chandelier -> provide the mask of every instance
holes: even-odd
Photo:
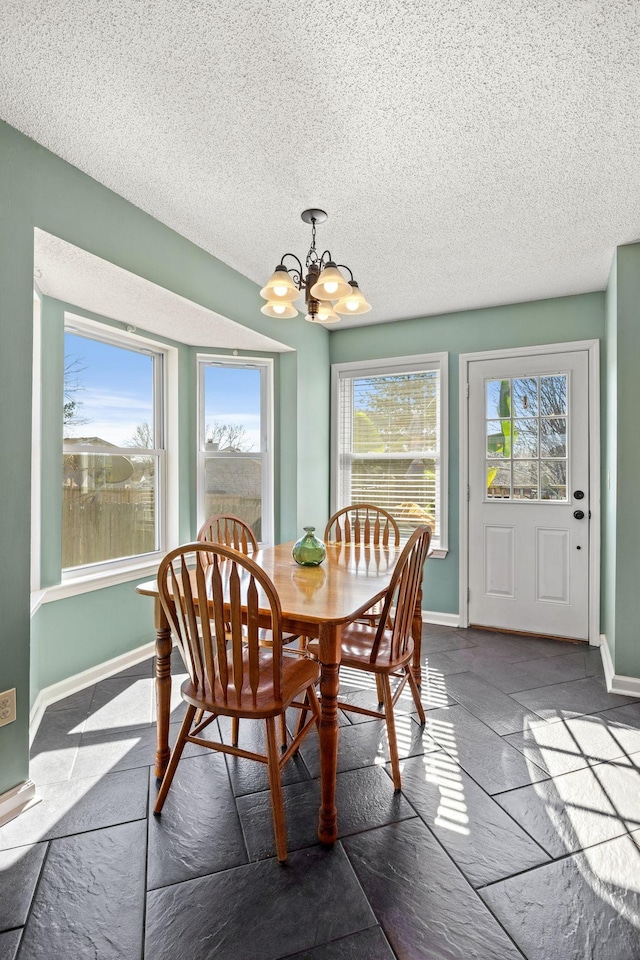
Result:
[[[301,220],[312,225],[312,242],[303,267],[298,257],[291,253],[285,253],[266,285],[259,293],[267,302],[261,309],[262,314],[275,318],[294,318],[299,311],[292,305],[304,291],[307,321],[327,324],[341,320],[339,314],[350,316],[367,313],[371,308],[353,277],[352,271],[343,264],[336,264],[329,249],[318,255],[316,248],[316,225],[327,220],[327,213],[319,209],[307,209],[301,213]],[[296,263],[288,268],[284,262],[289,257]],[[346,270],[352,279],[346,280],[340,270]]]

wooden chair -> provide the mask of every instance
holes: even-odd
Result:
[[[397,791],[401,789],[401,780],[394,713],[394,706],[408,681],[421,724],[426,722],[418,688],[411,672],[411,663],[414,647],[411,630],[415,607],[431,537],[431,528],[425,525],[417,527],[407,542],[399,558],[382,605],[381,613],[376,626],[356,621],[342,630],[342,665],[357,670],[373,673],[379,681],[384,709],[376,711],[339,701],[338,708],[386,720],[394,786]],[[316,640],[309,642],[308,651],[317,657],[318,645]],[[400,682],[392,694],[390,680],[399,676]],[[303,711],[299,725],[301,729],[305,715]]]
[[[200,542],[178,547],[164,558],[157,573],[160,600],[190,676],[182,685],[181,694],[187,705],[187,710],[156,800],[154,814],[160,814],[186,742],[268,764],[268,768],[277,857],[280,862],[286,861],[286,836],[280,774],[282,768],[321,717],[314,685],[320,676],[318,664],[307,658],[292,658],[283,655],[280,600],[270,579],[252,559],[240,551],[222,544]],[[265,721],[267,752],[263,755],[241,749],[237,746],[204,739],[198,736],[218,716]],[[303,722],[298,724],[293,740],[281,756],[277,743],[275,721],[293,706],[304,711]],[[267,612],[272,638],[271,648],[261,647],[259,640],[259,611]],[[246,602],[245,627],[243,623],[242,597]],[[309,710],[313,717],[305,723]]]
[[[392,515],[384,509],[368,503],[355,503],[343,508],[332,515],[326,525],[324,535],[325,541],[332,541],[358,544],[362,543],[387,545],[391,543],[398,547],[400,543],[400,532],[398,523]],[[381,615],[382,604],[378,602],[359,617],[359,621],[374,625]],[[377,677],[376,680],[379,702],[382,702],[382,688]],[[306,647],[307,643],[303,641],[301,646]]]
[[[207,519],[201,527],[196,538],[198,542],[210,542],[221,543],[240,551],[249,556],[259,550],[259,544],[251,527],[243,520],[232,514],[219,514]],[[272,641],[270,631],[261,627],[259,634],[260,643],[264,646],[270,646]],[[232,736],[233,744],[237,746],[239,735],[239,720],[234,720],[232,724]],[[281,723],[281,742],[284,750],[286,747],[286,724],[283,716]],[[299,638],[298,634],[283,633],[283,640],[285,644],[289,644]],[[296,650],[288,647],[288,652],[300,655],[307,655],[303,646]],[[201,715],[196,715],[196,722],[201,721]]]

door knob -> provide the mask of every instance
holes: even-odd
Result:
[[[575,510],[573,514],[574,518],[578,520],[582,520],[583,519],[585,515],[583,510]]]
[[[581,490],[576,490],[575,492],[574,490],[574,495],[575,499],[580,500],[584,498],[584,492]]]

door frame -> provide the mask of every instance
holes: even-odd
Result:
[[[579,341],[527,346],[463,354],[459,355],[459,517],[460,523],[459,546],[460,555],[459,574],[459,627],[468,627],[469,565],[469,415],[468,406],[469,384],[469,366],[472,362],[498,359],[557,354],[584,350],[588,352],[589,464],[590,497],[589,576],[589,645],[600,646],[600,594],[601,486],[600,429],[600,340],[595,339]]]

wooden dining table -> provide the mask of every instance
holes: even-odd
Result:
[[[360,616],[384,595],[403,546],[335,543],[326,543],[327,557],[320,566],[300,566],[292,558],[292,542],[259,550],[251,556],[268,575],[276,587],[281,603],[283,632],[319,639],[321,714],[319,731],[321,766],[321,803],[319,815],[318,837],[322,843],[330,845],[337,839],[337,813],[335,802],[339,726],[337,705],[342,627]],[[159,778],[163,777],[170,755],[168,736],[170,719],[172,635],[161,604],[156,580],[137,586],[137,592],[155,599],[157,735],[155,774]],[[419,591],[412,627],[414,646],[412,671],[417,683],[421,681],[420,656],[422,591]]]

